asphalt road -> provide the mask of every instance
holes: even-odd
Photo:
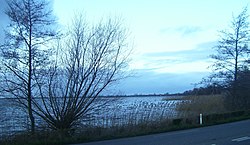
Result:
[[[103,141],[78,144],[76,145],[250,145],[250,120],[244,120],[246,121],[242,121],[231,123],[225,124],[206,127],[179,131],[164,133],[150,135],[135,137],[110,140]]]

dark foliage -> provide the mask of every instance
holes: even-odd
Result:
[[[235,110],[241,110],[250,109],[250,70],[246,69],[242,71],[239,71],[238,76],[237,82],[232,82],[231,81],[230,86],[228,89],[230,93],[227,95],[228,99],[227,98],[227,103],[226,103],[228,108]]]
[[[224,92],[225,90],[226,89],[222,86],[214,84],[215,85],[210,85],[205,87],[195,88],[193,90],[189,90],[184,92],[183,95],[211,95],[220,94]]]

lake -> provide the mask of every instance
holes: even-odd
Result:
[[[137,124],[143,122],[157,121],[163,119],[171,119],[177,117],[177,113],[175,109],[176,105],[181,100],[174,100],[170,99],[169,101],[164,100],[167,96],[141,96],[139,97],[121,97],[117,98],[111,97],[104,97],[100,98],[99,102],[109,102],[104,106],[93,109],[90,116],[86,117],[81,121],[81,125],[86,126],[96,126],[105,127],[116,126],[120,126],[128,124]],[[1,124],[0,125],[0,134],[7,134],[15,132],[20,131],[26,130],[28,126],[27,125],[29,120],[26,113],[15,105],[12,100],[8,99],[0,99],[0,115],[1,113],[0,120]]]

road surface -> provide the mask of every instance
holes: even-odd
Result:
[[[250,120],[244,120],[246,121],[242,121],[231,123],[206,127],[173,132],[163,133],[150,135],[135,137],[126,138],[110,140],[94,142],[79,144],[76,145],[250,145]]]

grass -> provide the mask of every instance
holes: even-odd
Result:
[[[225,97],[224,95],[202,95],[200,96],[186,96],[182,98],[182,102],[178,103],[176,107],[176,109],[179,113],[179,116],[184,117],[195,115],[203,114],[205,115],[217,113],[223,113],[228,111],[225,106],[225,105],[224,101]]]
[[[12,136],[8,136],[8,138],[4,138],[6,139],[0,141],[0,144],[3,145],[63,145],[71,143],[73,138],[65,136],[64,137],[64,138],[59,137],[58,135],[53,132],[47,132],[39,131],[38,133],[37,131],[35,135],[32,135],[26,132],[19,133]]]

